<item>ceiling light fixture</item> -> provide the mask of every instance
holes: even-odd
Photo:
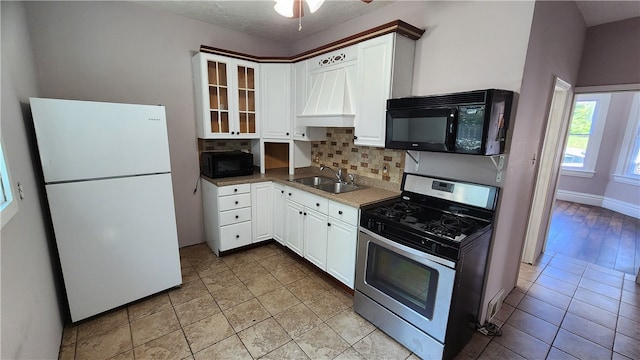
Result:
[[[302,22],[301,18],[304,16],[303,5],[303,0],[275,0],[274,9],[281,15],[288,18],[299,18],[299,27],[298,31],[301,31],[302,27]],[[307,4],[311,13],[315,13],[321,6],[325,0],[304,0]]]

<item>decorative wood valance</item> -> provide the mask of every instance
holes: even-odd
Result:
[[[394,32],[413,40],[417,40],[422,36],[425,31],[400,20],[396,20],[325,45],[302,53],[291,57],[264,57],[251,55],[204,45],[201,45],[200,52],[222,55],[240,59],[263,63],[292,63],[301,61],[326,53],[362,42],[383,35]]]

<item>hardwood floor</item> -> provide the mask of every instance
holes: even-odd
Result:
[[[557,200],[553,212],[545,253],[558,253],[609,268],[632,274],[636,274],[640,265],[640,220],[603,208],[564,201]]]

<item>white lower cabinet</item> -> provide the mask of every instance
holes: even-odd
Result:
[[[273,239],[279,242],[280,244],[285,245],[285,218],[284,214],[285,208],[285,186],[277,183],[273,183],[272,190],[272,194],[273,204],[271,208],[272,212],[272,233]]]
[[[251,201],[252,223],[252,231],[253,235],[252,242],[258,242],[268,240],[272,238],[272,208],[271,210],[273,194],[271,182],[263,182],[259,183],[251,183]]]
[[[358,209],[297,189],[289,187],[285,187],[283,195],[285,196],[285,244],[292,250],[346,285],[353,289],[354,285],[356,254],[357,230],[359,215]]]
[[[328,229],[327,215],[314,210],[305,208],[303,213],[304,231],[304,257],[309,261],[326,272],[327,254],[327,227]]]
[[[329,217],[329,222],[327,238],[327,251],[326,272],[351,288],[354,289],[357,238],[357,227]]]
[[[304,227],[304,219],[303,214],[304,206],[295,202],[287,200],[286,202],[285,219],[285,243],[287,247],[299,255],[304,257],[303,249]]]
[[[205,240],[212,250],[219,256],[220,252],[247,245],[252,243],[251,194],[251,188],[249,184],[243,184],[219,187],[205,180],[202,180],[202,189],[204,209],[205,231]]]

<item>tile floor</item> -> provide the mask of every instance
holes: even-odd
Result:
[[[218,259],[205,244],[181,249],[183,284],[181,288],[171,290],[64,329],[59,359],[400,359],[418,359],[415,355],[352,311],[352,297],[315,268],[277,245],[270,244]],[[553,256],[547,255],[535,266],[523,264],[517,286],[506,299],[502,309],[492,321],[502,326],[502,336],[492,338],[477,333],[456,359],[640,359],[640,289],[631,276],[558,254]]]

